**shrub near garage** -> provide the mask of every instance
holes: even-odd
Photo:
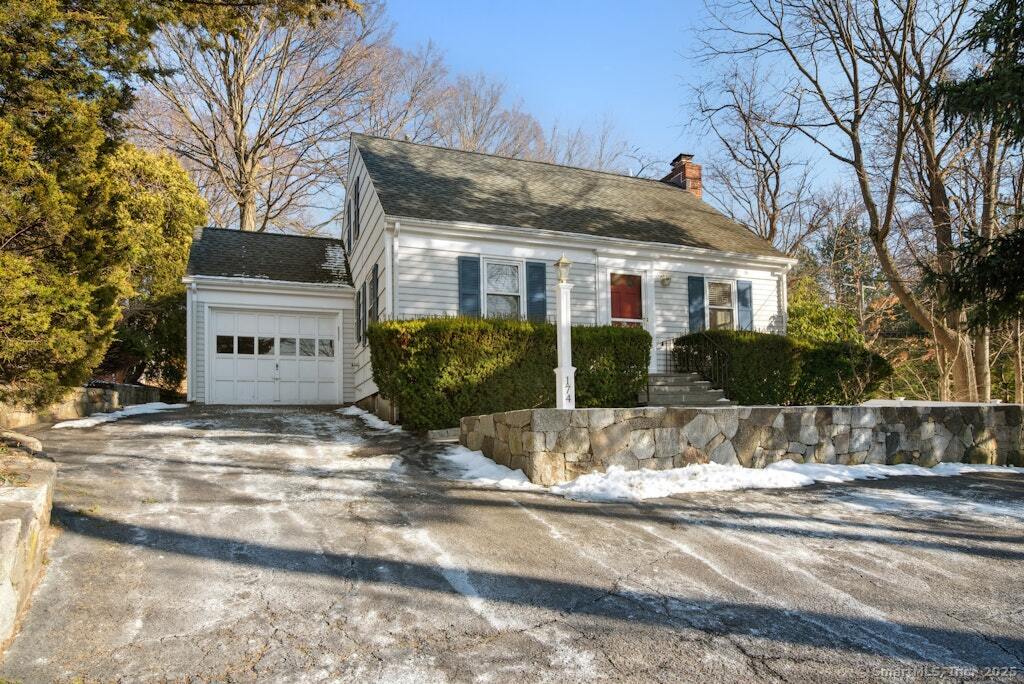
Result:
[[[516,320],[455,317],[382,322],[370,325],[368,332],[374,380],[383,395],[398,403],[402,425],[417,430],[455,427],[463,416],[554,405],[554,368],[556,364],[556,337],[554,325]],[[635,406],[638,393],[646,384],[652,337],[641,328],[581,327],[572,328],[573,361],[576,367],[577,406],[582,407]]]

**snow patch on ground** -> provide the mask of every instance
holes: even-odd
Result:
[[[975,518],[979,517],[1009,519],[1017,521],[1024,521],[1024,510],[1019,507],[1003,505],[968,499],[942,492],[912,489],[908,490],[874,489],[867,488],[844,492],[841,498],[844,503],[856,509],[895,515],[902,517],[924,517],[955,516]]]
[[[153,402],[149,403],[128,406],[120,410],[108,413],[98,413],[85,418],[60,422],[54,425],[52,429],[73,428],[87,428],[137,415],[147,414],[170,410],[186,408],[188,404],[169,404],[162,402]]]
[[[638,501],[681,494],[749,489],[780,489],[804,487],[818,482],[835,483],[913,475],[942,477],[977,472],[1024,473],[1024,468],[948,463],[929,468],[909,464],[891,465],[851,465],[803,464],[788,460],[780,461],[761,469],[714,464],[698,464],[667,470],[626,470],[619,466],[613,466],[603,473],[591,473],[564,484],[546,487],[531,483],[521,470],[512,470],[487,458],[481,452],[454,445],[438,456],[458,479],[486,487],[511,490],[545,491],[571,499],[583,501]]]
[[[376,430],[387,432],[401,432],[402,428],[381,419],[375,415],[356,406],[353,405],[342,409],[338,409],[336,412],[342,415],[359,418],[369,427]]]
[[[544,490],[542,486],[531,483],[522,470],[514,470],[496,463],[478,451],[473,451],[460,445],[450,447],[440,454],[439,458],[452,470],[456,472],[459,480],[468,481],[482,486],[510,490]]]
[[[936,476],[944,474],[933,469],[909,464],[889,465],[867,464],[846,466],[842,465],[809,463],[797,463],[791,460],[784,460],[766,466],[765,470],[777,470],[801,474],[815,482],[838,483],[857,480],[884,479],[890,477],[911,475],[930,476]]]

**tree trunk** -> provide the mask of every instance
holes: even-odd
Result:
[[[1020,404],[1024,404],[1024,350],[1022,350],[1022,320],[1017,320],[1013,327],[1014,378],[1015,396],[1015,403]]]
[[[255,198],[254,193],[247,193],[239,203],[239,226],[241,231],[256,231],[256,215]]]
[[[978,332],[974,340],[974,355],[975,377],[977,388],[977,395],[978,401],[987,403],[991,401],[991,380],[990,357],[990,334],[987,328]]]
[[[980,226],[981,237],[992,240],[996,231],[996,223],[995,210],[998,199],[998,175],[1000,138],[997,127],[991,126],[986,140],[985,157],[982,170],[982,210]],[[978,401],[991,402],[990,330],[985,327],[977,331],[975,339],[975,372],[977,387]]]

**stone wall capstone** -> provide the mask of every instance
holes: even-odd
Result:
[[[624,409],[531,409],[462,418],[460,426],[460,443],[508,467],[523,470],[532,482],[547,485],[570,481],[583,474],[620,466],[626,469],[663,469],[710,462],[760,468],[779,460],[839,464],[888,464],[909,463],[929,467],[942,462],[962,462],[1024,465],[1024,442],[1021,405],[988,405],[908,406],[732,407],[710,408],[653,407]]]

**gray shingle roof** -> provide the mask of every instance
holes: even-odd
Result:
[[[446,221],[459,221],[566,232],[773,257],[784,256],[768,242],[757,237],[687,191],[660,181],[462,151],[354,134],[351,138],[360,152],[383,205],[385,213],[395,216]]]
[[[244,232],[237,230],[217,228],[201,228],[194,236],[186,272],[190,275],[250,278],[303,283],[334,284],[351,284],[341,240],[271,233]]]

